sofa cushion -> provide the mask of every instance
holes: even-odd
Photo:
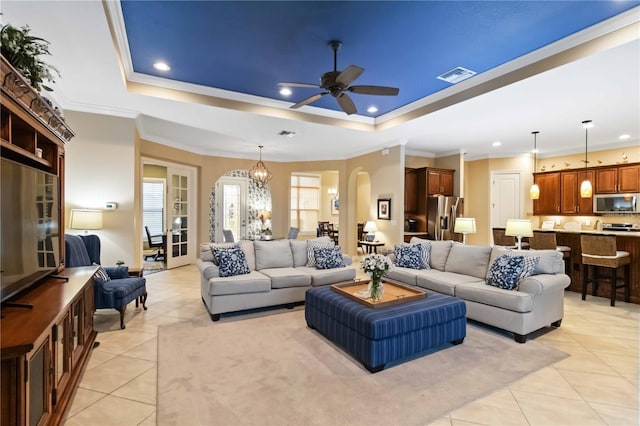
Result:
[[[307,240],[289,240],[290,245],[293,257],[294,267],[299,267],[307,265]]]
[[[395,266],[385,273],[385,277],[395,281],[411,285],[416,285],[416,277],[417,277],[415,269],[406,268],[397,266]]]
[[[491,251],[491,247],[487,246],[479,246],[465,245],[456,243],[452,245],[446,263],[444,270],[447,272],[453,272],[471,276],[482,279],[486,277]]]
[[[316,264],[317,269],[331,269],[345,266],[342,255],[341,250],[339,246],[332,247],[314,247],[314,252]]]
[[[271,290],[271,279],[258,271],[252,271],[248,274],[239,275],[230,277],[219,277],[209,279],[209,287],[208,291],[210,295],[227,295],[247,293],[267,292]]]
[[[311,277],[311,285],[315,287],[316,286],[328,285],[343,282],[352,281],[356,276],[356,270],[353,266],[330,269],[317,269],[314,267],[307,267],[296,268]]]
[[[544,274],[553,274],[564,273],[564,265],[563,256],[561,252],[554,250],[512,250],[501,247],[494,246],[491,253],[490,264],[499,256],[509,251],[514,254],[531,257],[538,257],[540,258],[533,272],[533,275]]]
[[[290,240],[284,240],[262,241],[254,241],[254,245],[256,258],[256,269],[258,270],[283,267],[293,267],[293,257],[289,241]]]
[[[206,261],[215,262],[214,255],[213,257],[212,247],[218,246],[219,247],[229,247],[235,244],[239,244],[245,254],[245,257],[250,270],[255,270],[255,254],[253,245],[253,241],[244,240],[237,243],[204,243],[200,245],[200,256],[201,260]]]
[[[245,274],[250,272],[244,253],[238,244],[231,247],[216,247],[212,249],[214,256],[217,261],[219,270],[220,277],[227,277]]]
[[[394,266],[414,269],[423,269],[423,248],[422,244],[402,244],[400,245],[395,245],[394,250]]]
[[[428,270],[422,270],[416,271],[416,282],[417,286],[444,294],[453,296],[456,295],[455,290],[458,285],[462,284],[478,282],[485,284],[484,279],[479,279],[469,275],[460,274],[452,272],[439,271],[435,269]]]
[[[524,269],[524,256],[510,256],[505,254],[498,257],[492,264],[486,280],[487,285],[494,286],[508,290],[512,290],[516,288],[519,279]]]
[[[307,240],[307,262],[306,267],[316,267],[316,262],[315,257],[314,248],[318,247],[319,248],[333,247],[335,245],[333,241],[328,237],[322,237],[315,239],[311,240]]]
[[[457,285],[456,289],[456,296],[464,300],[475,302],[508,310],[521,313],[531,312],[533,308],[533,295],[518,291],[507,290],[492,286],[487,285],[483,282]]]
[[[298,268],[272,268],[268,269],[264,269],[259,271],[271,279],[271,288],[275,289],[279,288],[302,287],[310,286],[311,282],[311,276],[305,273]]]
[[[424,243],[429,243],[431,247],[430,254],[430,267],[438,270],[443,271],[452,246],[452,241],[448,240],[442,241],[436,241],[423,239],[416,237],[412,237],[410,241],[411,244]]]

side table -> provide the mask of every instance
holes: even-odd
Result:
[[[367,255],[368,254],[373,253],[377,253],[377,247],[381,247],[385,244],[381,242],[373,242],[361,241],[359,242],[361,246],[365,247]]]
[[[143,277],[144,268],[128,268],[128,273],[130,277]],[[146,301],[146,292],[145,295],[137,297],[135,301],[135,307],[138,308],[140,303],[144,304]]]

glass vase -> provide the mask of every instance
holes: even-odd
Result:
[[[371,280],[369,284],[369,288],[370,296],[373,302],[379,302],[382,298],[384,289],[384,285],[381,280],[382,277],[379,277],[374,275]]]

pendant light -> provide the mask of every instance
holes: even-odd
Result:
[[[582,182],[580,188],[580,194],[582,198],[592,198],[592,185],[588,178],[587,173],[586,175],[588,164],[588,128],[593,127],[593,124],[591,120],[586,120],[581,122],[585,131],[585,161],[584,159],[585,167],[585,178]]]
[[[272,178],[272,174],[266,167],[262,160],[261,156],[263,145],[259,145],[260,153],[260,158],[258,162],[251,168],[249,172],[249,176],[257,183],[259,187],[264,187]]]
[[[540,195],[540,189],[538,185],[534,182],[531,187],[529,193],[530,199],[535,200],[539,199]],[[539,134],[539,131],[533,131],[532,133],[534,136],[534,151],[533,149],[534,157],[534,174],[537,169],[537,134]]]

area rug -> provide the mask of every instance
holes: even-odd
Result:
[[[160,261],[145,261],[143,265],[143,275],[147,275],[149,274],[164,271],[165,267],[164,263]]]
[[[158,374],[157,425],[346,425],[389,425],[426,424],[457,408],[507,385],[539,369],[566,358],[567,354],[529,340],[525,345],[516,343],[506,335],[469,323],[467,329],[467,336],[462,345],[451,346],[393,366],[375,374],[369,373],[356,361],[317,332],[306,327],[303,310],[246,319],[240,317],[225,319],[215,323],[209,321],[187,322],[159,327],[158,348]]]

